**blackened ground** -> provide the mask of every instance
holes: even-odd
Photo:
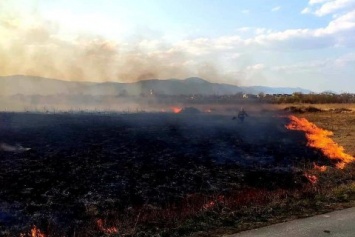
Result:
[[[69,230],[74,225],[85,221],[90,203],[99,206],[98,214],[112,209],[119,210],[145,205],[164,207],[178,202],[190,194],[226,193],[246,187],[277,188],[296,188],[302,186],[305,180],[300,170],[315,161],[319,164],[330,164],[318,151],[308,148],[304,134],[296,131],[289,131],[284,126],[289,122],[287,117],[273,114],[256,114],[246,118],[244,122],[232,120],[232,116],[197,114],[142,113],[138,114],[55,114],[1,113],[0,118],[0,143],[12,146],[20,145],[31,150],[19,152],[0,151],[0,232],[5,233],[15,231],[33,224],[44,222],[53,222]]]

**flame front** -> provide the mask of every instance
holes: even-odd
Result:
[[[316,184],[318,181],[318,180],[317,176],[306,173],[304,175],[307,180],[312,184]]]
[[[104,223],[102,219],[98,219],[97,221],[97,225],[100,230],[101,231],[105,233],[106,234],[116,234],[118,233],[118,229],[115,227],[106,227],[105,228]]]
[[[287,129],[294,130],[304,131],[306,135],[308,142],[308,146],[319,149],[323,152],[323,154],[331,159],[338,160],[338,162],[336,165],[337,168],[342,169],[344,168],[346,164],[351,162],[355,159],[350,155],[345,153],[343,147],[339,145],[330,138],[333,134],[331,131],[325,130],[318,127],[304,118],[298,118],[295,116],[289,116],[291,122],[286,127]]]
[[[43,233],[42,232],[42,231],[35,226],[33,226],[33,228],[31,230],[31,236],[34,237],[45,237],[47,236]]]
[[[216,206],[219,203],[223,203],[225,198],[223,195],[219,195],[216,199],[209,201],[203,205],[203,209],[207,210],[212,208]]]
[[[38,228],[34,225],[31,230],[30,233],[22,233],[21,232],[20,237],[47,237],[47,235],[46,235]]]
[[[314,169],[321,172],[325,172],[327,169],[327,167],[325,166],[319,166],[315,163],[313,163]]]
[[[182,110],[182,108],[178,107],[173,107],[171,108],[174,114],[175,113],[180,113]]]

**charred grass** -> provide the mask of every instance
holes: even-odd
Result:
[[[307,148],[304,134],[286,130],[284,126],[289,120],[276,114],[253,115],[244,123],[238,123],[227,116],[207,115],[141,114],[114,115],[66,114],[53,115],[35,114],[1,114],[0,130],[2,143],[17,144],[32,149],[25,152],[10,152],[0,151],[1,162],[0,175],[0,229],[3,236],[31,236],[30,230],[35,226],[46,236],[217,236],[350,206],[355,202],[355,167],[352,163],[343,170],[339,170],[317,150]],[[327,119],[320,114],[304,113],[314,122],[326,128]],[[315,163],[328,166],[327,172],[320,172],[313,169]],[[305,173],[318,176],[318,182],[313,184],[306,178]]]

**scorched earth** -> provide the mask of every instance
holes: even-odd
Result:
[[[200,113],[193,114],[153,113],[120,114],[116,113],[73,113],[51,114],[29,113],[0,113],[0,232],[6,236],[48,236],[59,236],[116,234],[117,235],[134,235],[139,229],[146,230],[164,228],[173,229],[181,222],[233,197],[236,205],[248,205],[247,197],[259,192],[266,194],[270,191],[296,189],[314,182],[313,177],[304,173],[305,168],[336,166],[339,161],[328,159],[319,148],[307,146],[308,142],[305,132],[285,127],[291,122],[288,116],[267,112],[250,115],[244,122],[233,120],[231,116]]]

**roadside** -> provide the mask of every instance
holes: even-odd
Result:
[[[228,236],[229,237],[283,237],[286,235],[289,237],[310,237],[308,236],[317,237],[351,237],[355,236],[355,208],[349,208],[341,211],[337,211],[303,219],[300,219],[284,223],[277,224],[258,229],[251,230]]]

